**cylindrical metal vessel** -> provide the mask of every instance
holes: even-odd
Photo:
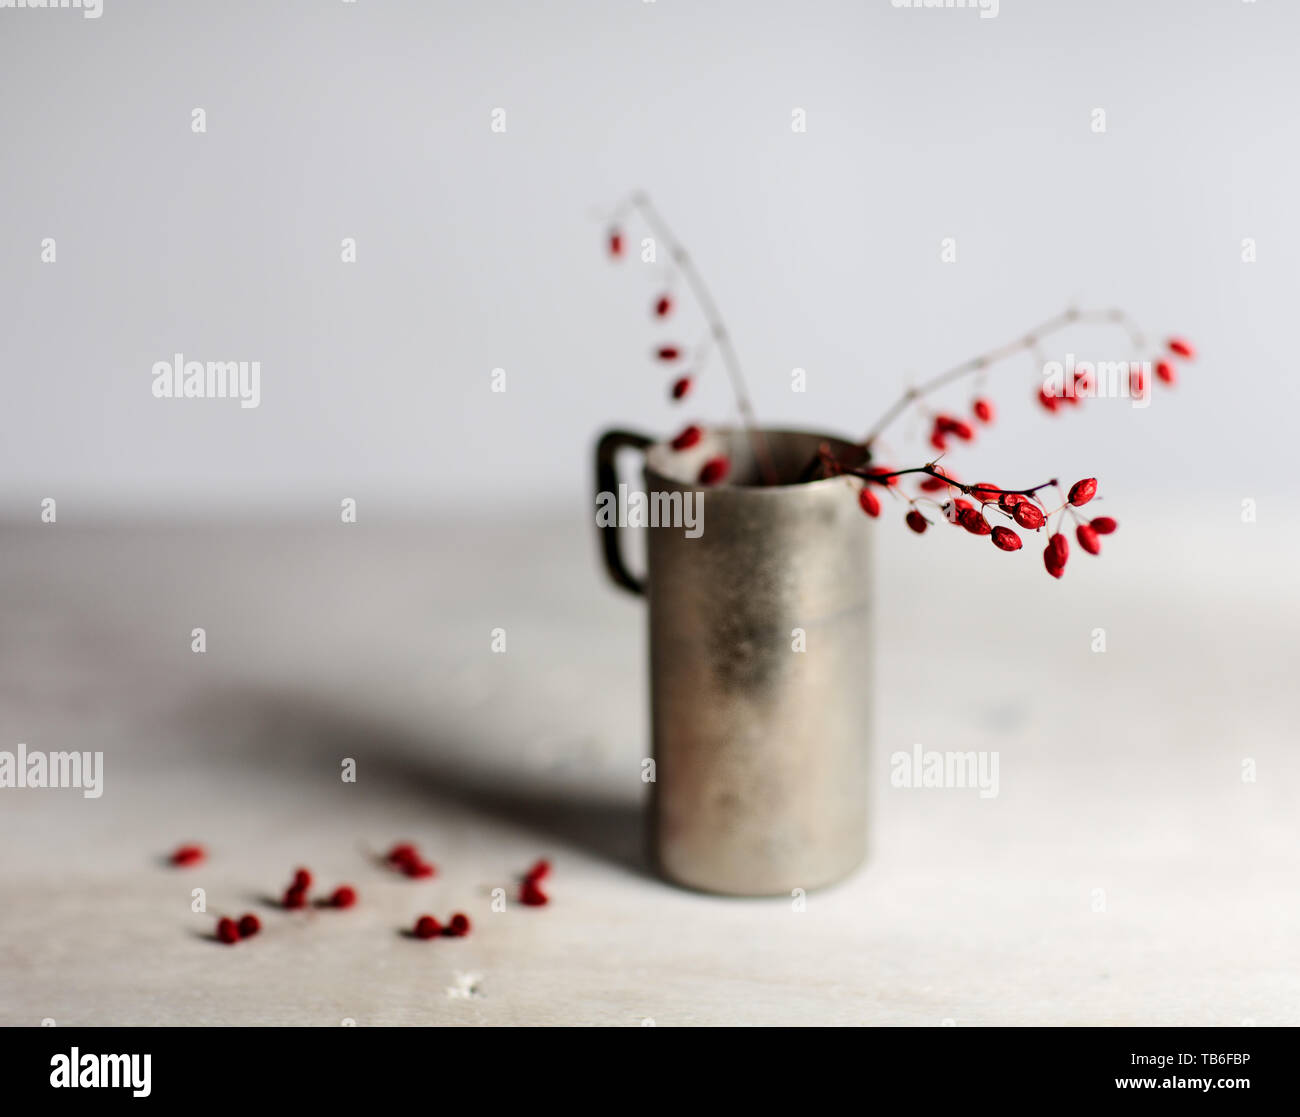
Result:
[[[691,539],[679,524],[649,527],[645,582],[630,574],[619,557],[615,528],[603,532],[609,572],[620,585],[646,593],[649,605],[649,648],[654,760],[650,836],[658,871],[674,882],[712,892],[745,895],[788,894],[834,882],[854,868],[866,853],[868,752],[871,711],[871,523],[858,507],[855,484],[841,477],[800,484],[760,485],[750,439],[741,431],[719,430],[685,453],[625,432],[609,432],[598,447],[598,488],[611,489],[614,452],[625,445],[646,449],[646,492],[702,496],[701,532]],[[779,480],[794,481],[824,442],[847,458],[855,449],[842,440],[804,432],[763,431]],[[731,459],[729,483],[705,489],[695,483],[702,463],[720,452]]]

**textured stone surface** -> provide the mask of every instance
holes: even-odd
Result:
[[[1075,554],[1063,583],[1045,577],[1036,546],[1011,556],[955,530],[918,537],[882,520],[872,850],[864,870],[794,912],[789,901],[724,900],[677,890],[648,877],[640,859],[640,765],[647,739],[642,607],[602,583],[585,515],[488,525],[459,520],[353,525],[116,523],[0,526],[0,748],[103,750],[107,775],[102,799],[49,790],[0,790],[0,1024],[294,1024],[687,1023],[1300,1023],[1300,826],[1294,700],[1298,613],[1287,556],[1297,553],[1294,529],[1237,523],[1230,504],[1216,523],[1126,520],[1100,562]],[[889,753],[924,748],[1000,752],[1000,794],[889,788]],[[348,881],[361,893],[356,909],[286,915],[263,905],[305,863],[323,888]],[[490,893],[543,854],[555,862],[550,907],[490,912]],[[432,882],[388,875],[370,856],[398,838],[416,840],[441,869]],[[477,927],[469,939],[417,942],[399,933],[424,911],[468,911]],[[261,913],[262,936],[232,949],[207,940],[217,913]],[[159,858],[187,839],[210,848],[206,865],[173,871]],[[209,917],[190,913],[192,887],[207,889]],[[339,782],[341,758],[357,759],[358,783]],[[207,628],[208,653],[190,652],[192,627]],[[490,653],[492,628],[506,628],[508,653]],[[1089,651],[1096,627],[1107,629],[1107,653]],[[1242,759],[1255,759],[1259,782],[1242,782]]]

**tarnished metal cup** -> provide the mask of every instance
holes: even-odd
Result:
[[[690,539],[680,525],[648,527],[644,579],[630,572],[621,557],[618,526],[600,528],[606,566],[615,583],[648,599],[654,781],[650,809],[651,855],[660,873],[673,882],[711,892],[741,895],[774,895],[826,885],[848,874],[865,855],[867,832],[867,773],[871,711],[871,533],[852,484],[843,477],[793,484],[824,442],[846,458],[855,448],[844,440],[807,432],[761,431],[781,484],[762,486],[749,437],[741,430],[714,430],[687,452],[627,431],[609,431],[597,445],[597,493],[618,491],[614,455],[626,447],[644,451],[646,493],[703,493],[702,532]],[[706,489],[696,483],[701,465],[716,454],[727,454],[733,466],[726,484]]]

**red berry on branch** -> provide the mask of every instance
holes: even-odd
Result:
[[[1171,362],[1162,360],[1158,362],[1155,367],[1155,372],[1158,379],[1171,386],[1175,384],[1177,379],[1176,370],[1174,366]]]
[[[1061,533],[1052,535],[1044,552],[1044,563],[1047,570],[1052,576],[1059,579],[1062,575],[1068,558],[1069,549],[1067,540]]]
[[[919,534],[924,533],[929,524],[919,510],[913,509],[906,514],[905,521],[910,529]]]
[[[951,427],[951,431],[955,436],[964,441],[971,441],[974,436],[974,430],[969,424],[961,420],[953,420]]]
[[[992,529],[982,514],[973,508],[965,508],[960,511],[958,522],[969,532],[976,535],[987,535],[991,533]]]
[[[1069,503],[1077,507],[1088,503],[1095,495],[1097,488],[1096,478],[1088,478],[1076,482],[1069,491],[1068,498]]]
[[[973,403],[973,412],[976,418],[980,421],[987,424],[992,423],[995,417],[995,411],[993,406],[990,401],[984,398],[976,398]]]
[[[692,378],[688,376],[683,376],[674,381],[671,387],[671,397],[675,400],[680,400],[686,396],[691,389],[693,382]]]
[[[525,879],[521,887],[520,896],[521,902],[528,906],[542,906],[548,903],[549,898],[542,890],[538,881],[533,879]]]
[[[1018,535],[1010,529],[1003,526],[999,526],[992,529],[992,541],[996,547],[1005,551],[1015,551],[1021,549],[1022,541]]]
[[[1050,394],[1046,386],[1040,388],[1037,398],[1040,405],[1050,412],[1055,413],[1060,405],[1060,400],[1055,396]]]
[[[443,931],[444,935],[451,937],[465,937],[471,929],[470,919],[462,913],[455,913]]]
[[[402,872],[409,877],[415,879],[425,879],[436,875],[436,866],[417,858],[418,859],[404,863],[400,867]]]
[[[938,451],[943,452],[947,451],[947,443],[942,433],[936,429],[931,435],[929,441],[931,446]]]
[[[239,927],[233,919],[223,917],[218,921],[216,934],[220,941],[227,944],[233,944],[239,941],[240,936]]]
[[[549,861],[544,858],[535,862],[524,876],[525,880],[539,881],[549,876],[551,869],[551,865]]]
[[[658,348],[655,355],[659,360],[668,362],[677,360],[681,355],[681,351],[679,347],[670,345],[666,345]]]
[[[191,844],[178,847],[169,858],[174,866],[183,867],[199,863],[205,858],[205,850],[200,846]]]
[[[418,938],[427,940],[438,936],[442,931],[442,927],[438,920],[429,915],[421,915],[416,921],[413,933]]]
[[[1113,533],[1117,528],[1117,521],[1110,517],[1096,517],[1090,521],[1089,526],[1099,535],[1107,535]]]
[[[622,232],[617,228],[611,228],[608,233],[607,245],[610,256],[614,258],[618,258],[622,256],[624,246]]]
[[[971,487],[971,496],[982,504],[997,501],[1002,493],[999,487],[990,483],[979,483]]]
[[[300,890],[304,891],[311,886],[313,878],[310,872],[306,869],[300,868],[295,872],[291,888],[295,890]]]
[[[673,305],[670,295],[664,294],[656,301],[654,309],[655,316],[662,318],[668,315],[672,309]]]
[[[1195,356],[1194,348],[1185,340],[1178,338],[1171,338],[1168,343],[1169,350],[1179,356],[1192,360]]]
[[[679,451],[688,449],[699,443],[702,437],[702,429],[694,424],[683,429],[677,436],[672,439],[670,444],[673,449]]]
[[[1139,367],[1131,370],[1129,382],[1130,386],[1130,394],[1134,396],[1140,396],[1146,391],[1146,377],[1145,370]]]
[[[998,499],[998,504],[1006,511],[1011,512],[1014,508],[1028,500],[1025,495],[1018,493],[1002,493]]]
[[[863,487],[859,494],[859,502],[862,509],[867,515],[874,518],[879,516],[881,509],[880,501],[872,490],[868,487]]]
[[[329,901],[331,906],[342,909],[351,907],[356,903],[357,894],[354,888],[348,885],[342,885],[334,890]]]
[[[1082,524],[1076,528],[1076,536],[1082,549],[1090,554],[1099,555],[1101,551],[1101,544],[1097,533],[1090,525]]]
[[[717,484],[726,478],[730,469],[730,462],[726,457],[720,456],[707,460],[700,470],[699,479],[700,484],[708,485]]]
[[[891,466],[877,465],[865,477],[872,482],[889,486],[896,486],[899,482],[898,476],[892,474]]]
[[[259,932],[261,928],[261,924],[258,916],[252,913],[246,913],[239,921],[237,926],[239,934],[241,938],[247,938],[251,937]]]
[[[1023,500],[1022,503],[1015,505],[1012,511],[1012,515],[1016,522],[1022,527],[1029,530],[1037,530],[1043,526],[1045,518],[1041,510],[1035,505],[1027,500]]]
[[[924,492],[931,493],[945,490],[949,485],[949,480],[936,477],[928,477],[921,482],[919,488]]]

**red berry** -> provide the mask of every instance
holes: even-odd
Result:
[[[863,487],[859,494],[859,503],[863,511],[869,516],[874,518],[879,516],[881,509],[880,501],[870,487]]]
[[[436,875],[436,867],[432,864],[418,859],[401,865],[402,871],[409,877],[416,879],[424,879]]]
[[[694,424],[684,428],[676,437],[672,439],[670,444],[673,449],[679,451],[689,449],[698,443],[702,437],[702,429]]]
[[[870,472],[865,475],[866,479],[878,484],[883,484],[889,486],[896,486],[899,482],[898,476],[892,475],[890,467],[878,465]]]
[[[920,511],[916,509],[912,509],[906,514],[905,521],[910,529],[919,534],[924,533],[928,526],[928,523]]]
[[[999,499],[1001,492],[999,487],[990,483],[979,483],[971,487],[971,496],[982,503],[990,503]]]
[[[240,937],[239,925],[232,919],[224,917],[218,921],[216,934],[222,943],[231,944],[238,942]]]
[[[1140,367],[1130,371],[1130,394],[1136,396],[1140,396],[1145,392],[1146,386],[1146,378],[1145,371]]]
[[[533,879],[525,879],[521,887],[520,901],[527,906],[541,906],[547,904],[549,899],[542,890],[538,882]]]
[[[1098,517],[1091,520],[1089,526],[1099,535],[1107,535],[1113,533],[1116,529],[1118,525],[1116,520],[1110,517]]]
[[[699,476],[699,484],[710,485],[718,483],[725,479],[730,469],[730,464],[728,458],[719,456],[706,461],[701,469]]]
[[[608,250],[611,257],[617,258],[621,256],[623,251],[623,237],[620,229],[614,228],[610,228],[608,235]]]
[[[670,312],[673,306],[672,298],[669,295],[665,294],[660,296],[655,305],[654,312],[656,316],[661,318],[667,316]]]
[[[291,886],[284,894],[282,901],[283,907],[289,910],[297,910],[306,907],[307,898],[305,889],[299,889]]]
[[[1155,372],[1158,379],[1171,386],[1175,384],[1177,379],[1175,367],[1171,362],[1162,360],[1156,363]]]
[[[311,886],[313,878],[310,872],[304,868],[300,868],[295,872],[291,889],[304,891]]]
[[[1179,356],[1189,359],[1193,359],[1196,355],[1194,349],[1189,343],[1182,339],[1176,338],[1171,338],[1168,343],[1169,350]]]
[[[1068,495],[1068,502],[1075,506],[1081,506],[1089,502],[1095,495],[1097,488],[1096,478],[1088,478],[1076,482],[1071,488]]]
[[[951,432],[963,441],[969,441],[973,439],[974,435],[974,431],[970,425],[964,421],[960,420],[953,420],[951,426]]]
[[[950,483],[947,480],[935,477],[927,477],[919,486],[921,491],[929,493],[936,492],[946,489]]]
[[[670,390],[672,399],[679,400],[685,397],[690,390],[693,384],[692,378],[688,376],[684,376],[675,380],[672,385]]]
[[[1012,530],[1003,526],[999,526],[992,529],[992,540],[995,546],[1005,551],[1015,551],[1021,549],[1022,542],[1019,536]]]
[[[1093,555],[1099,555],[1101,550],[1101,544],[1097,533],[1090,525],[1082,524],[1076,528],[1076,536],[1082,549]]]
[[[1050,412],[1055,413],[1060,405],[1060,400],[1055,396],[1049,393],[1047,387],[1043,385],[1038,394],[1038,403]]]
[[[1009,512],[1013,511],[1015,507],[1029,500],[1025,495],[1018,493],[1002,493],[998,499],[999,505],[1005,510]]]
[[[421,915],[417,920],[414,927],[414,933],[417,938],[424,939],[431,939],[439,935],[442,931],[442,927],[438,920],[429,915]]]
[[[549,876],[551,869],[551,865],[549,861],[545,859],[540,859],[532,865],[524,877],[525,880],[539,881]]]
[[[392,847],[386,856],[386,860],[395,865],[401,865],[419,860],[419,855],[414,843],[401,843]]]
[[[465,937],[471,929],[470,919],[462,913],[455,913],[448,924],[444,929],[443,934],[452,937]]]
[[[984,398],[976,398],[973,403],[973,411],[976,418],[980,421],[987,424],[993,422],[995,417],[995,411],[993,406],[990,401]]]
[[[929,441],[931,446],[938,451],[943,452],[947,451],[947,443],[942,433],[936,430],[931,435]]]
[[[251,937],[259,932],[261,928],[261,924],[258,916],[252,913],[246,913],[239,921],[237,927],[239,936],[243,938],[247,938]]]
[[[172,864],[180,867],[196,864],[202,861],[205,856],[205,850],[199,845],[182,845],[175,850],[171,857]]]
[[[1052,535],[1044,552],[1044,563],[1047,570],[1052,576],[1059,579],[1062,575],[1068,558],[1068,542],[1062,534],[1058,533]]]
[[[1044,525],[1045,518],[1041,510],[1026,499],[1021,503],[1015,505],[1012,511],[1012,515],[1016,522],[1022,527],[1029,530],[1036,530]]]
[[[987,535],[991,533],[992,529],[982,514],[973,508],[961,509],[958,521],[968,532],[977,535]]]
[[[673,361],[678,359],[681,355],[679,347],[674,346],[661,346],[656,352],[657,358],[662,361]]]
[[[337,908],[349,908],[355,904],[357,898],[357,894],[354,888],[348,885],[343,885],[335,889],[330,898],[330,905]]]

